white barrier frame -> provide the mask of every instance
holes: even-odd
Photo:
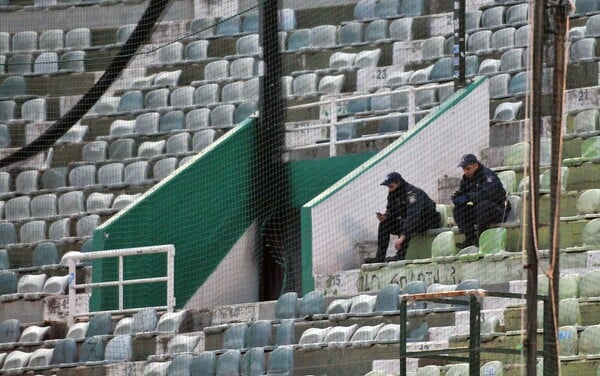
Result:
[[[175,247],[171,244],[169,245],[161,245],[121,249],[82,253],[80,252],[69,252],[62,257],[67,263],[69,270],[69,286],[68,301],[69,307],[68,326],[72,325],[75,321],[75,317],[86,316],[90,315],[89,309],[85,312],[76,313],[76,293],[77,289],[100,287],[118,286],[119,290],[119,307],[115,310],[95,311],[94,314],[99,313],[127,313],[139,311],[141,308],[123,309],[123,289],[125,285],[166,282],[167,286],[167,305],[155,308],[169,312],[173,312],[176,302],[174,294]],[[124,280],[123,271],[123,257],[141,255],[156,254],[159,253],[167,253],[167,267],[166,276],[162,277],[143,278]],[[79,261],[118,257],[118,280],[114,281],[77,284],[76,266]]]
[[[285,132],[287,133],[302,132],[308,130],[326,128],[330,128],[329,142],[317,143],[290,147],[286,147],[286,151],[303,150],[318,148],[324,145],[329,145],[329,157],[337,156],[337,145],[391,138],[395,138],[405,133],[404,131],[373,135],[365,135],[361,137],[347,140],[337,141],[337,126],[347,124],[355,123],[358,121],[372,121],[398,117],[408,115],[408,130],[414,129],[415,123],[415,115],[426,114],[437,108],[439,104],[423,110],[417,110],[415,102],[415,91],[431,90],[434,86],[420,86],[418,87],[408,87],[387,92],[381,92],[377,93],[345,96],[324,96],[324,99],[316,102],[288,107],[287,109],[305,109],[317,106],[328,106],[330,114],[330,119],[323,119],[320,110],[320,118],[317,120],[329,120],[329,124],[319,124],[301,128],[291,129],[286,127]],[[394,95],[403,92],[408,92],[409,96],[409,104],[407,109],[402,112],[393,112],[393,109],[390,110],[391,114],[358,117],[354,116],[348,116],[348,118],[338,121],[338,104],[346,102],[350,100]],[[453,86],[454,82],[447,82],[435,86],[436,90],[443,87]]]

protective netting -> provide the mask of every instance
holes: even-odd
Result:
[[[0,0],[0,143],[3,168],[0,174],[0,343],[10,343],[0,355],[0,367],[60,374],[57,365],[108,361],[111,372],[138,374],[333,374],[514,374],[535,368],[549,374],[596,374],[600,350],[596,310],[599,192],[598,180],[598,69],[596,41],[600,8],[598,0],[578,0],[571,12],[567,2],[546,1],[542,23],[536,24],[535,2],[403,0],[378,0],[307,2],[117,1],[84,2]],[[175,245],[173,276],[165,253],[80,261],[75,275],[69,274],[61,257],[71,251],[87,252],[170,245]]]

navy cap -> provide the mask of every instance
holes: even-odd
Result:
[[[475,155],[471,154],[467,154],[463,155],[459,164],[457,166],[463,168],[470,164],[477,163],[479,163]]]
[[[399,173],[395,172],[391,172],[393,173],[389,173],[386,178],[381,184],[381,185],[388,186],[392,183],[398,183],[403,182],[403,178],[402,177]]]

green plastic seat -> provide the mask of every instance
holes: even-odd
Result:
[[[579,274],[569,274],[560,278],[559,285],[559,299],[574,298],[579,298],[579,284],[581,278]]]
[[[579,350],[579,355],[587,355],[600,354],[600,325],[593,325],[587,327],[580,335],[578,344]]]
[[[225,352],[217,358],[216,367],[216,374],[225,376],[232,375],[240,375],[240,366],[241,354],[239,350],[230,349]]]
[[[456,250],[454,233],[451,231],[444,231],[436,236],[432,243],[431,250],[432,257],[437,257],[452,256],[456,254]]]
[[[506,247],[507,235],[507,230],[504,228],[491,228],[486,230],[480,235],[479,240],[480,253],[485,254],[490,254],[505,251]]]
[[[600,213],[600,189],[589,189],[582,192],[578,198],[576,203],[577,213],[580,215],[595,214]]]
[[[573,133],[581,133],[593,131],[598,129],[598,120],[600,112],[598,109],[589,109],[591,110],[580,111],[575,117],[573,123]]]
[[[293,374],[293,360],[294,359],[293,352],[293,348],[285,346],[280,346],[271,352],[269,357],[268,374]]]
[[[582,240],[584,247],[596,247],[600,246],[600,219],[594,219],[586,224],[583,230]]]
[[[540,191],[546,191],[546,192],[550,191],[550,175],[551,169],[547,169],[540,177]],[[569,167],[561,167],[561,193],[566,192],[566,189],[569,172]]]
[[[306,294],[302,299],[300,303],[300,316],[303,317],[307,316],[311,316],[315,314],[321,314],[325,312],[325,306],[323,292],[319,290],[314,290]]]
[[[246,323],[238,323],[232,325],[225,331],[223,339],[223,349],[241,349],[245,347],[245,334],[247,330],[248,326]]]
[[[525,142],[520,142],[513,145],[506,151],[505,160],[505,165],[514,166],[522,166],[528,161],[529,155],[529,143]]]
[[[498,173],[497,175],[507,193],[512,193],[516,192],[517,185],[516,182],[516,172],[513,170],[506,170]]]
[[[389,284],[384,287],[378,292],[377,297],[375,303],[374,312],[397,312],[399,309],[399,295],[401,291],[400,286],[396,284]]]
[[[465,363],[461,363],[459,364],[454,364],[448,367],[446,371],[445,376],[468,376],[469,374],[469,365]]]
[[[558,331],[559,351],[559,356],[573,356],[578,354],[578,335],[576,327],[572,326],[561,326]]]
[[[255,347],[248,350],[242,357],[240,363],[240,370],[242,376],[247,376],[264,375],[266,367],[266,363],[264,349],[261,347]]]
[[[190,366],[189,370],[191,375],[204,376],[215,376],[216,358],[216,353],[209,351],[205,351],[200,354],[193,357]]]
[[[440,376],[441,372],[439,366],[435,365],[426,365],[428,366],[419,367],[416,371],[415,376]]]
[[[581,278],[579,285],[579,289],[580,297],[583,298],[600,297],[600,270],[593,270],[584,274]]]
[[[283,319],[277,329],[275,337],[275,346],[292,345],[295,343],[294,319]]]
[[[563,326],[570,325],[581,325],[581,316],[579,302],[578,298],[568,298],[560,300],[559,305],[559,325]]]
[[[243,338],[245,347],[249,347],[253,348],[258,347],[263,347],[272,345],[272,330],[271,321],[267,320],[260,320],[258,321],[250,322],[247,326]]]
[[[549,284],[547,276],[544,274],[538,274],[537,280],[538,288],[538,295],[548,296],[548,288]]]
[[[280,296],[276,304],[275,311],[275,319],[287,319],[296,318],[298,315],[298,294],[295,292],[289,292]]]

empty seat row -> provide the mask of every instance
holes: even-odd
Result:
[[[17,279],[16,272],[9,270],[2,270],[0,273],[0,279],[2,283],[0,287],[0,300],[3,302],[11,301],[25,297],[39,297],[40,294],[64,294],[68,283],[68,275],[49,277],[45,274],[26,274]],[[0,324],[0,328],[2,339],[7,342],[17,342],[13,341],[20,332],[17,320],[9,320]],[[42,338],[44,334],[44,330],[49,330],[50,327],[40,330],[36,330],[32,327],[24,330],[19,339],[22,342],[37,342],[48,338]]]
[[[508,26],[521,26],[528,22],[528,13],[529,7],[527,3],[523,3],[519,4],[511,5],[506,6],[502,5],[490,7],[482,11],[478,10],[467,12],[466,16],[467,24],[466,30],[488,29],[496,29]]]
[[[25,245],[36,244],[47,240],[54,241],[65,241],[73,237],[80,238],[90,236],[95,228],[101,223],[101,219],[99,215],[93,214],[78,218],[76,225],[76,234],[71,234],[71,218],[64,218],[56,220],[49,224],[44,220],[36,220],[23,223],[20,227],[18,238],[16,227],[13,222],[4,222],[0,223],[0,231],[4,238],[2,240],[8,246],[17,244],[21,247]]]
[[[286,76],[282,77],[283,82],[283,86],[282,90],[285,96],[289,98],[296,96],[312,96],[328,94],[338,94],[342,92],[346,78],[345,74],[331,75],[326,75],[321,77],[316,73],[305,73],[294,77],[290,76]]]
[[[526,47],[529,43],[529,26],[525,25],[518,28],[512,27],[503,28],[495,31],[487,30],[480,30],[473,33],[468,36],[466,49],[468,53],[477,54],[481,55],[504,51],[511,48],[518,47]]]
[[[170,90],[167,88],[162,88],[151,90],[145,94],[140,90],[134,90],[128,91],[121,96],[117,109],[117,113],[129,113],[144,112],[150,110],[172,108],[205,107],[216,106],[225,102],[231,102],[236,103],[246,101],[257,101],[259,94],[259,78],[253,78],[249,80],[229,82],[221,86],[215,83],[202,85],[196,88],[192,86],[180,86]]]
[[[132,135],[148,135],[166,132],[199,129],[206,127],[231,127],[241,122],[255,112],[257,109],[255,102],[243,102],[237,105],[231,104],[224,104],[217,106],[212,109],[206,108],[198,108],[185,113],[179,110],[171,111],[161,116],[156,112],[145,113],[138,116],[133,120],[115,120],[110,127],[110,136],[117,137]]]
[[[65,33],[64,30],[58,29],[47,30],[39,34],[35,31],[24,31],[15,33],[11,36],[8,32],[0,32],[0,54],[9,52],[38,51],[48,51],[59,50],[64,48],[79,49],[84,49],[91,46],[91,31],[87,28],[76,28]]]
[[[6,74],[29,75],[31,74],[42,75],[57,73],[85,72],[85,67],[86,53],[82,50],[68,51],[61,54],[54,52],[46,52],[40,53],[35,59],[33,54],[27,53],[20,53],[12,55],[8,59],[4,56],[0,56],[0,74]]]
[[[368,20],[380,18],[384,18],[404,16],[415,16],[424,15],[426,10],[426,3],[422,0],[361,0],[354,6],[354,18],[357,20]]]
[[[10,100],[0,101],[0,121],[8,122],[20,120],[27,121],[47,121],[47,101],[43,98],[36,98],[25,101],[20,107],[20,111],[16,110],[19,106],[16,101]],[[21,115],[18,115],[19,111]]]

